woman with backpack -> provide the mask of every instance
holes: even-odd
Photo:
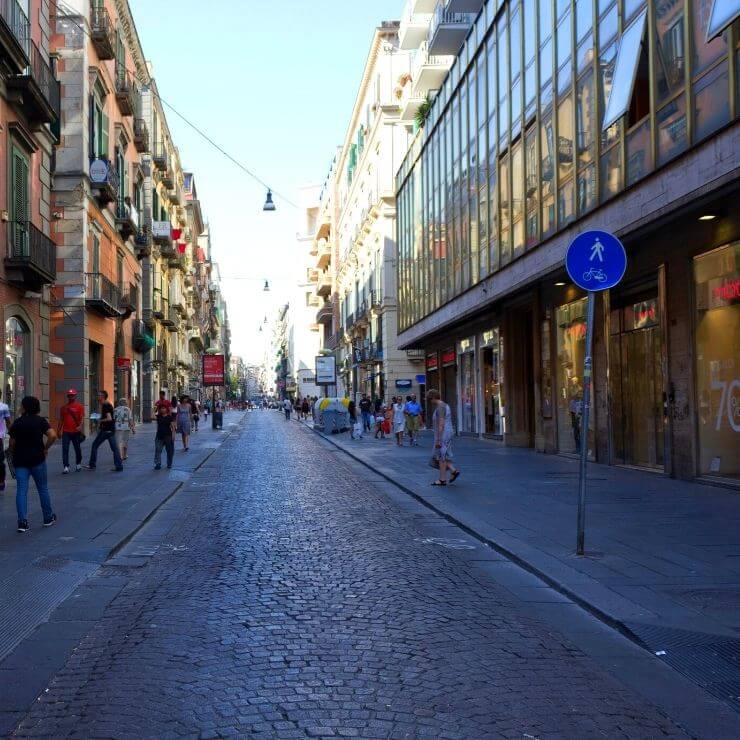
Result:
[[[115,424],[115,442],[118,448],[122,461],[127,459],[128,442],[130,438],[130,434],[135,431],[135,427],[132,413],[125,398],[121,398],[113,413],[113,417]]]

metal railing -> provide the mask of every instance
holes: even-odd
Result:
[[[55,278],[56,274],[56,248],[53,241],[29,221],[11,221],[7,223],[8,231],[7,258],[19,262],[24,262]]]
[[[29,20],[19,3],[15,0],[0,0],[0,16],[28,57],[29,53],[30,27]]]
[[[139,151],[146,151],[149,147],[149,134],[148,127],[144,118],[136,117],[134,120],[134,136],[135,142],[138,142],[140,147]]]
[[[120,310],[121,304],[121,291],[115,284],[101,273],[86,273],[86,285],[87,283],[86,297],[88,300],[103,301],[116,310]]]
[[[167,169],[169,165],[167,150],[164,141],[159,141],[154,144],[152,153],[155,166],[161,169]]]
[[[116,67],[115,84],[115,89],[119,104],[125,115],[133,115],[136,109],[137,97],[137,87],[130,74],[122,65]]]
[[[113,25],[108,11],[103,5],[91,7],[90,24],[90,36],[98,54],[101,59],[112,59],[115,55],[113,32]]]
[[[30,42],[29,58],[30,64],[25,70],[24,74],[32,79],[38,87],[46,101],[53,110],[58,121],[60,115],[61,100],[60,97],[60,83],[55,77],[51,65],[47,62],[42,53],[33,41]]]

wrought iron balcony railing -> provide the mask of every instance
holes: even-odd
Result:
[[[10,282],[34,288],[53,283],[56,278],[56,247],[53,241],[29,221],[10,221],[7,225],[7,252],[5,262],[6,276]]]

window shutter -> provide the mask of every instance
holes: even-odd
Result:
[[[109,117],[103,112],[101,112],[100,148],[99,157],[107,159],[109,154]]]
[[[90,94],[89,103],[89,146],[90,156],[94,159],[98,154],[98,149],[96,145],[96,117],[97,113],[94,96]]]
[[[27,160],[17,149],[13,148],[12,153],[12,186],[13,190],[11,199],[12,213],[12,242],[13,254],[19,256],[28,256],[28,246],[27,241],[28,237],[26,223],[29,219],[28,186],[29,169]]]

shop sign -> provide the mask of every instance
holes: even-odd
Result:
[[[426,375],[423,374],[419,374],[415,376],[415,379],[418,385],[426,385]]]
[[[395,382],[395,387],[398,389],[410,389],[412,386],[412,380],[408,379],[397,379]]]
[[[433,371],[438,369],[438,354],[427,355],[426,362],[426,367],[428,371]]]
[[[622,244],[615,236],[607,232],[598,230],[590,230],[580,234],[571,242],[566,255],[566,270],[574,283],[585,291],[602,291],[613,287],[620,282],[626,270],[627,262],[626,253]]]
[[[657,325],[658,321],[658,312],[657,299],[652,299],[633,304],[629,310],[625,310],[625,320],[626,328],[634,330]]]
[[[454,349],[450,349],[444,351],[441,358],[443,367],[444,366],[456,365],[457,358],[456,353]]]
[[[207,354],[202,356],[202,365],[203,387],[216,387],[225,385],[225,368],[224,355],[220,354],[207,355]]]
[[[458,344],[458,354],[462,354],[474,351],[474,338],[466,338],[459,341]]]
[[[126,371],[130,371],[131,367],[131,359],[126,357],[116,357],[116,363],[118,370]]]
[[[710,285],[710,291],[709,308],[715,308],[729,306],[740,299],[740,279],[734,279],[720,278],[722,279],[709,281]]]
[[[336,384],[336,361],[334,355],[320,355],[315,357],[315,373],[317,385],[332,385]]]
[[[491,329],[493,330],[486,331],[481,334],[481,347],[486,347],[491,346],[495,344],[497,340],[498,329]]]
[[[89,176],[91,183],[100,184],[107,182],[109,170],[109,165],[106,160],[98,158],[91,162],[89,168]]]

